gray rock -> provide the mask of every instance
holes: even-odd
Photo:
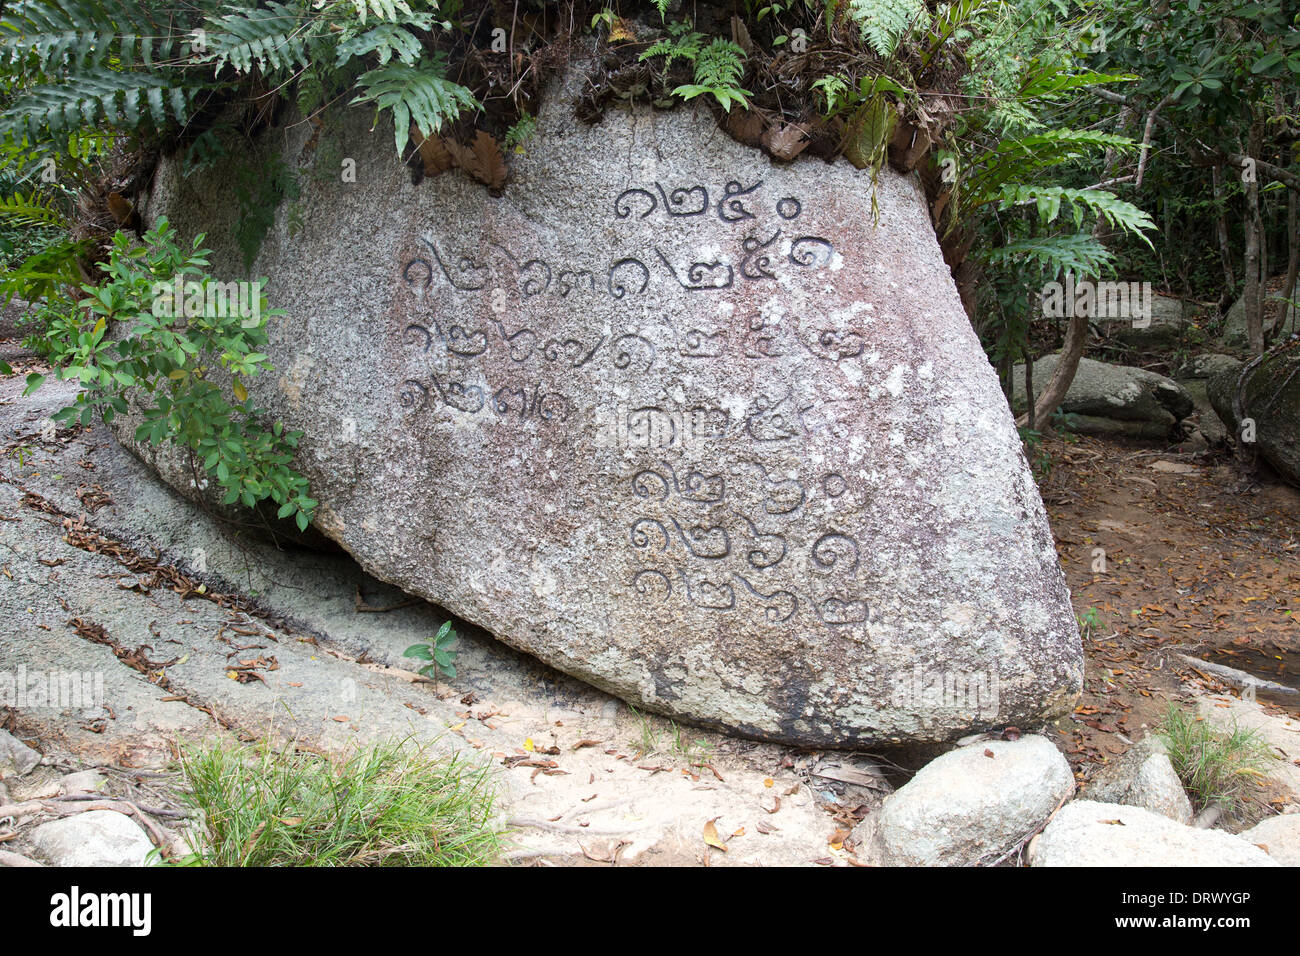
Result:
[[[1224,346],[1231,348],[1247,348],[1249,341],[1246,320],[1245,297],[1241,296],[1235,301],[1226,314],[1220,338]],[[1283,304],[1273,293],[1261,290],[1264,303],[1264,331],[1270,335],[1282,316]],[[1283,329],[1277,334],[1283,337],[1300,330],[1300,321],[1294,308],[1288,305]]]
[[[52,866],[137,867],[145,865],[146,856],[155,848],[146,833],[128,816],[109,810],[90,810],[42,824],[32,830],[30,836],[36,854]]]
[[[926,765],[910,781],[886,799],[880,811],[858,835],[859,846],[866,846],[866,858],[881,866],[970,866],[994,862],[1039,827],[1074,789],[1074,779],[1067,761],[1048,739],[1030,734],[1015,741],[981,741],[943,755]]]
[[[317,170],[302,201],[299,232],[283,208],[253,267],[287,317],[271,323],[269,352],[278,370],[251,383],[255,402],[305,434],[299,462],[321,504],[315,523],[373,574],[488,629],[506,642],[641,707],[761,738],[816,745],[952,739],[973,728],[1032,724],[1067,709],[1081,682],[1081,645],[1050,532],[1011,418],[944,264],[918,183],[884,170],[875,229],[867,173],[810,159],[779,167],[720,133],[706,111],[614,112],[594,128],[572,121],[572,87],[547,98],[526,156],[512,156],[513,182],[498,199],[454,170],[412,186],[386,132],[355,111],[325,124],[341,155],[357,160],[358,182],[339,183],[336,169]],[[231,169],[182,180],[172,161],[162,164],[147,214],[167,213],[187,235],[206,231],[219,275],[239,275]],[[311,124],[297,124],[264,139],[298,163]],[[181,490],[190,474],[180,457],[138,450]]]
[[[1167,749],[1158,737],[1148,736],[1139,741],[1115,762],[1105,767],[1088,782],[1084,792],[1090,801],[1131,805],[1159,813],[1181,824],[1191,824],[1193,817],[1191,804],[1168,756]]]
[[[1240,359],[1233,356],[1221,353],[1202,353],[1191,357],[1177,369],[1176,375],[1179,380],[1188,379],[1208,379],[1225,370],[1239,368],[1242,363]]]
[[[1226,442],[1230,435],[1227,427],[1214,409],[1208,396],[1207,380],[1198,378],[1183,380],[1179,383],[1194,401],[1196,409],[1195,418],[1197,428],[1209,446]]]
[[[1246,375],[1242,407],[1244,413],[1239,419],[1234,410],[1234,398],[1243,367],[1225,367],[1207,381],[1207,394],[1216,412],[1236,435],[1246,436],[1241,426],[1243,419],[1248,418],[1254,421],[1254,437],[1258,450],[1281,477],[1292,484],[1300,486],[1300,350],[1294,349],[1270,355]]]
[[[40,763],[40,754],[27,746],[4,730],[0,730],[0,778],[26,775]]]
[[[1156,294],[1151,297],[1151,313],[1146,321],[1129,319],[1101,319],[1097,324],[1106,337],[1132,348],[1158,350],[1172,347],[1178,344],[1191,316],[1191,310],[1182,300]]]
[[[103,775],[93,770],[87,770],[69,774],[63,777],[60,784],[60,788],[63,794],[72,794],[100,792],[104,790],[107,780]]]
[[[1063,412],[1079,416],[1075,429],[1081,431],[1117,431],[1127,434],[1137,431],[1144,438],[1149,431],[1155,437],[1165,437],[1178,423],[1194,412],[1194,402],[1184,389],[1171,379],[1139,368],[1110,364],[1083,357],[1061,407]],[[1035,361],[1033,375],[1035,395],[1042,392],[1054,372],[1060,356],[1050,355]],[[1013,374],[1013,408],[1020,413],[1027,405],[1023,365],[1016,365]],[[1095,424],[1099,420],[1125,423],[1119,426]]]
[[[1282,866],[1300,866],[1300,815],[1294,813],[1267,818],[1254,827],[1239,834],[1240,838],[1255,845],[1263,845],[1270,857]]]
[[[1039,867],[1083,866],[1129,867],[1278,866],[1264,851],[1245,840],[1218,830],[1197,829],[1175,822],[1164,816],[1138,807],[1077,799],[1060,809],[1041,834],[1031,841],[1027,856],[1029,865]]]

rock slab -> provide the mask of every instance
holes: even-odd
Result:
[[[1261,849],[1244,839],[1218,830],[1199,829],[1177,823],[1160,814],[1137,807],[1077,799],[1062,808],[1039,836],[1031,842],[1027,856],[1029,865],[1039,867],[1081,866],[1130,867],[1278,866],[1277,862]]]
[[[0,778],[25,775],[37,766],[40,760],[40,754],[25,745],[6,731],[0,729]]]
[[[1271,858],[1280,865],[1291,867],[1300,866],[1300,814],[1288,814],[1267,818],[1252,828],[1239,834],[1242,839],[1252,844],[1264,847]]]
[[[760,738],[817,746],[957,738],[975,728],[1032,724],[1067,710],[1082,681],[1079,637],[1044,511],[995,377],[964,314],[914,179],[881,172],[875,229],[868,173],[804,159],[783,167],[727,138],[705,112],[613,113],[595,127],[572,119],[573,85],[548,97],[525,155],[512,157],[513,181],[498,199],[456,171],[413,185],[392,154],[392,130],[370,130],[356,112],[325,122],[329,151],[356,160],[356,183],[338,183],[338,169],[315,169],[293,220],[283,208],[251,272],[269,277],[268,297],[289,314],[270,328],[275,374],[252,382],[254,401],[305,434],[299,462],[321,504],[315,524],[376,576],[437,603],[550,664],[647,709]],[[147,213],[166,214],[188,234],[207,231],[219,275],[238,275],[243,266],[231,240],[233,171],[186,180],[164,162]],[[298,124],[265,139],[304,169],[326,152]],[[190,483],[183,461],[141,449],[179,489]]]

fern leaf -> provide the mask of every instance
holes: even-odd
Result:
[[[1063,210],[1071,214],[1076,228],[1081,226],[1086,212],[1090,212],[1117,227],[1150,243],[1144,233],[1157,227],[1146,212],[1106,191],[1097,189],[1079,189],[1055,186],[1007,185],[999,191],[997,198],[1001,208],[1032,204],[1036,207],[1041,222],[1048,224],[1055,221]]]
[[[423,136],[428,137],[438,132],[446,120],[456,118],[463,110],[477,108],[479,104],[468,89],[446,78],[442,58],[434,58],[415,65],[395,62],[363,74],[356,81],[362,91],[352,103],[373,102],[379,110],[392,110],[397,151],[400,156],[406,147],[412,122]]]
[[[309,65],[307,36],[315,21],[303,23],[295,10],[275,0],[268,0],[264,7],[252,10],[242,7],[227,7],[235,12],[208,20],[208,52],[205,59],[214,64],[214,72],[218,74],[228,64],[239,73],[247,73],[256,67],[264,72],[286,70]]]
[[[864,38],[873,51],[880,57],[892,57],[906,35],[914,29],[928,29],[930,14],[923,0],[852,0],[848,8],[849,16],[859,23]]]
[[[41,73],[48,73],[66,66],[77,68],[106,65],[111,59],[128,69],[139,59],[148,64],[167,55],[172,43],[146,10],[134,0],[25,0],[10,6],[0,24],[0,62],[20,64],[32,59]]]
[[[34,191],[28,194],[17,192],[7,198],[0,198],[0,218],[20,226],[50,226],[67,227],[67,217],[55,207],[53,198],[42,198]]]
[[[395,55],[400,62],[413,66],[425,52],[420,39],[404,26],[390,23],[381,23],[366,32],[346,38],[337,45],[336,67],[341,67],[349,60],[375,54],[381,66],[387,64]],[[431,18],[423,17],[424,22],[419,22],[419,18],[413,18],[412,25],[428,30],[432,24]]]
[[[1079,275],[1099,276],[1113,262],[1113,254],[1101,243],[1085,232],[1071,235],[1039,237],[1017,240],[991,250],[983,258],[988,265],[1022,267],[1027,263],[1035,263],[1043,267],[1050,276],[1069,272]]]
[[[102,123],[114,126],[136,128],[147,122],[160,129],[173,120],[181,124],[188,118],[195,89],[170,85],[167,77],[146,73],[122,73],[97,66],[69,76],[62,82],[39,85],[24,91],[0,117],[0,137],[26,135],[35,141]]]

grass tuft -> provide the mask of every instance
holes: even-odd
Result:
[[[1238,727],[1235,720],[1229,729],[1221,730],[1184,709],[1171,704],[1156,732],[1167,746],[1171,762],[1198,811],[1215,806],[1229,814],[1242,807],[1252,779],[1262,776],[1274,757],[1256,730]]]
[[[477,866],[494,862],[502,846],[493,811],[494,791],[486,767],[475,768],[456,758],[436,758],[408,739],[357,750],[338,758],[276,748],[267,741],[253,746],[216,745],[182,751],[180,764],[187,786],[186,799],[200,814],[200,832],[190,839],[199,847],[183,864],[202,866]]]

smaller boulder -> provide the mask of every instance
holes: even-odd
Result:
[[[1242,365],[1241,360],[1230,355],[1219,353],[1202,353],[1189,357],[1176,371],[1176,376],[1180,379],[1208,379],[1225,370],[1236,369]]]
[[[1246,348],[1249,343],[1246,315],[1245,299],[1244,294],[1235,301],[1226,314],[1221,335],[1223,345],[1230,348]],[[1269,291],[1261,290],[1264,305],[1263,328],[1266,334],[1274,334],[1274,329],[1282,315],[1283,304],[1278,296]],[[1288,306],[1283,329],[1278,334],[1284,336],[1300,329],[1299,320],[1295,308]]]
[[[1140,807],[1162,815],[1182,824],[1190,824],[1194,819],[1191,804],[1168,756],[1166,747],[1158,737],[1148,736],[1134,745],[1120,758],[1097,773],[1084,789],[1087,799],[1098,802],[1122,804]]]
[[[101,867],[142,867],[154,846],[143,830],[129,817],[111,810],[91,810],[39,825],[31,833],[31,840],[37,856],[54,866]]]
[[[60,782],[61,792],[66,795],[100,792],[104,790],[107,780],[103,775],[93,770],[86,770],[65,775]]]
[[[17,739],[4,730],[0,730],[0,778],[25,775],[33,770],[40,762],[40,754]]]
[[[1162,815],[1138,807],[1078,799],[1061,808],[1044,830],[1029,845],[1027,856],[1029,866],[1042,867],[1102,866],[1107,867],[1175,867],[1278,866],[1263,850],[1244,839],[1218,830],[1199,829],[1178,823]]]
[[[884,866],[970,866],[993,863],[1032,833],[1074,791],[1074,779],[1067,761],[1052,743],[1042,736],[1027,735],[1015,741],[980,741],[945,754],[927,764],[909,782],[887,798],[881,808],[854,836],[866,859]]]
[[[1192,310],[1181,300],[1167,296],[1156,294],[1151,297],[1151,314],[1145,321],[1130,319],[1099,319],[1095,322],[1105,337],[1131,348],[1150,350],[1159,350],[1173,348],[1179,343],[1190,319]]]
[[[1238,835],[1248,842],[1265,848],[1270,857],[1282,866],[1300,866],[1300,812],[1267,818],[1252,828]]]
[[[1135,367],[1115,365],[1085,358],[1080,360],[1076,374],[1061,405],[1062,412],[1077,416],[1076,429],[1084,433],[1129,434],[1135,437],[1163,438],[1173,431],[1178,423],[1193,413],[1195,406],[1192,397],[1174,381],[1164,376]],[[1055,370],[1059,355],[1050,355],[1035,361],[1033,369],[1033,382],[1036,395],[1046,387]],[[1013,409],[1018,415],[1028,407],[1023,365],[1016,365],[1013,371]]]

